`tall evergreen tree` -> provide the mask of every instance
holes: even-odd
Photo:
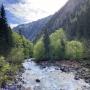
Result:
[[[9,26],[8,25],[5,12],[4,6],[2,5],[0,9],[0,54],[5,54],[6,51],[6,54],[9,49],[10,49],[12,41],[12,32]]]
[[[60,57],[60,59],[64,59],[65,57],[65,41],[62,37],[60,41],[61,45],[60,50],[61,50]]]
[[[43,39],[45,51],[45,60],[49,60],[50,58],[50,40],[48,30],[44,30],[44,34]]]

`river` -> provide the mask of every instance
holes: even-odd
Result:
[[[66,73],[61,71],[59,68],[59,67],[52,66],[48,67],[42,68],[33,61],[31,61],[31,59],[27,60],[26,60],[23,64],[23,65],[25,69],[25,71],[23,72],[21,77],[23,82],[25,83],[22,83],[22,85],[25,89],[23,90],[90,90],[90,85],[87,83],[82,79],[76,80],[74,79],[75,75],[74,72],[70,72]]]

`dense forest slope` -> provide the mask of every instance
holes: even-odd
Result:
[[[89,31],[90,25],[89,26],[90,22],[90,19],[89,21],[90,15],[90,0],[69,0],[69,2],[60,10],[54,15],[53,16],[49,22],[48,23],[46,29],[47,27],[50,31],[51,32],[59,28],[63,27],[66,32],[68,33],[68,37],[71,38],[83,38],[83,37],[87,39],[89,39],[90,37],[90,29]]]

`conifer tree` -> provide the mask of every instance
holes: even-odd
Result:
[[[48,30],[44,30],[44,34],[43,39],[45,51],[45,60],[49,60],[50,58],[50,40]]]
[[[60,42],[61,44],[61,48],[60,49],[61,51],[60,55],[60,59],[64,59],[65,57],[65,42],[64,38],[61,38]]]
[[[0,54],[4,54],[5,52],[8,53],[6,52],[10,49],[12,42],[12,33],[11,29],[8,25],[5,12],[4,6],[2,5],[0,9]]]

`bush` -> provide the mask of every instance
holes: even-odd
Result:
[[[30,58],[32,57],[33,53],[33,44],[29,41],[24,38],[23,41],[23,45],[24,43],[23,47],[24,51],[23,51],[25,59]]]
[[[71,42],[67,42],[66,47],[66,58],[68,59],[72,58],[70,59],[78,59],[83,58],[83,56],[84,48],[82,43],[78,41],[69,41]]]
[[[27,58],[28,58],[32,57],[33,53],[33,46],[32,42],[31,42],[22,36],[18,35],[20,34],[14,33],[13,34],[14,47],[13,45],[14,48],[20,48],[18,49],[22,48],[23,50],[25,60]]]
[[[2,56],[0,56],[0,85],[3,81],[7,81],[8,79],[7,71],[8,73],[11,69],[11,68],[8,62],[6,62],[4,57]]]
[[[0,56],[0,86],[1,86],[3,82],[4,84],[13,82],[15,79],[15,75],[17,74],[17,70],[18,72],[20,67],[19,65],[15,65],[14,63],[14,66],[7,62],[6,61],[4,57],[2,56]]]
[[[66,39],[65,33],[63,29],[60,29],[56,31],[50,35],[51,46],[50,44],[51,48],[51,58],[54,59],[63,59],[65,54],[65,50],[63,49],[65,49],[65,45]]]
[[[34,45],[34,49],[33,54],[34,58],[36,58],[38,60],[43,60],[44,58],[45,50],[44,45],[42,40],[40,40]]]
[[[21,64],[23,62],[24,58],[23,48],[13,48],[9,55],[7,57],[7,61],[11,64]]]

